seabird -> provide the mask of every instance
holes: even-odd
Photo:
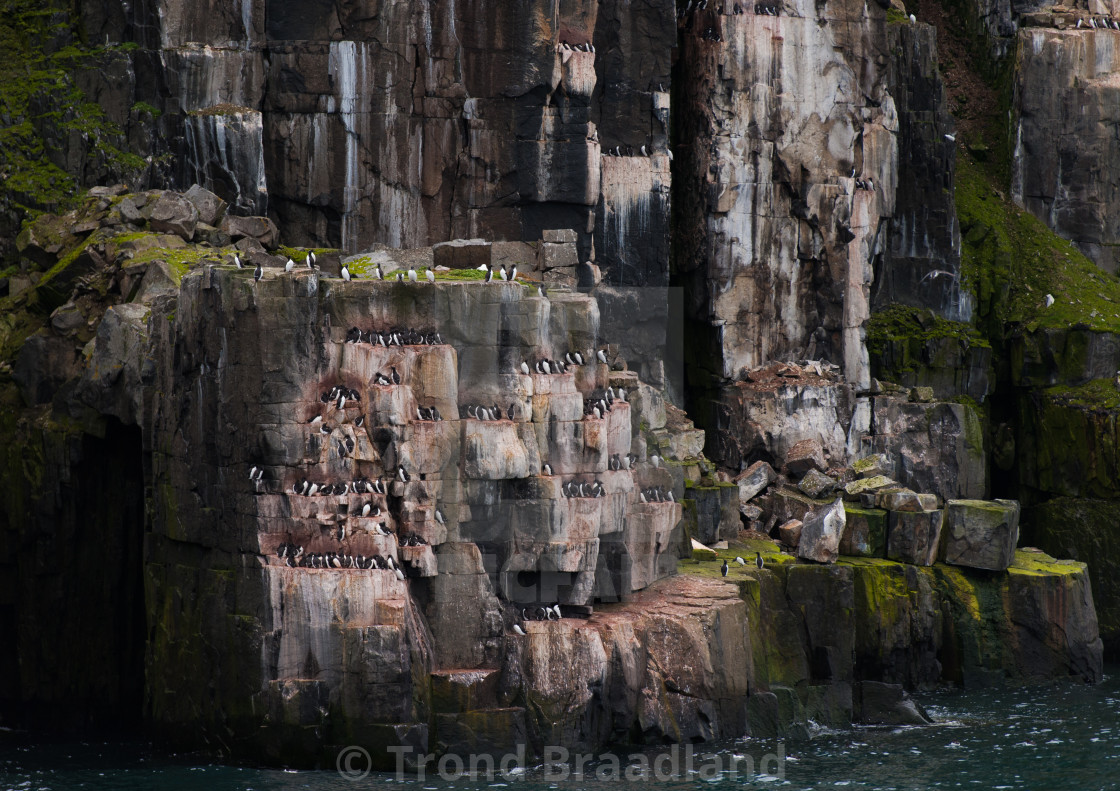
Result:
[[[649,460],[654,467],[657,468],[659,467],[661,459],[658,455],[655,454],[651,456],[650,455]]]
[[[263,270],[262,265],[258,263],[255,270],[254,275],[254,280],[258,281],[262,278],[263,274]]]
[[[414,267],[410,264],[407,274],[409,282],[417,282],[417,273]]]
[[[404,282],[404,276],[402,272],[398,270],[397,274],[396,279],[397,282],[402,283]]]
[[[543,285],[538,285],[537,292],[538,290],[538,296],[542,297],[546,297],[545,289]]]
[[[367,517],[371,509],[371,504],[367,503],[363,506],[362,513],[362,517]]]
[[[347,281],[351,281],[351,275],[346,265],[344,263],[341,268],[341,276],[343,280]]]
[[[254,465],[251,469],[249,475],[249,480],[255,480],[257,475],[258,467]]]
[[[725,558],[722,563],[721,570],[721,575],[725,577],[727,576],[729,567]]]
[[[504,265],[502,265],[499,272],[500,278],[503,282],[507,280],[507,273]]]
[[[377,265],[376,273],[376,277],[379,281],[384,279],[384,274],[380,261]]]
[[[1054,304],[1055,298],[1050,294],[1046,294],[1044,300],[1044,305],[1048,308]]]
[[[435,511],[435,518],[438,523],[445,526],[445,519],[438,507]]]
[[[530,375],[530,370],[528,365],[526,361],[522,361],[520,368],[522,373],[526,375]]]
[[[404,581],[405,576],[400,568],[394,567],[394,571],[395,575],[399,581]]]
[[[917,22],[916,18],[914,14],[910,14],[909,16],[909,20],[911,24],[913,24]]]
[[[514,624],[513,629],[515,633],[521,636],[526,636],[526,633],[519,624]]]
[[[547,463],[543,465],[543,474],[546,476],[552,476],[552,467]]]
[[[944,136],[946,140],[953,142],[955,142],[956,136],[955,138],[955,134],[945,134]]]
[[[428,268],[426,271],[426,278],[429,283],[435,283],[435,275],[432,269]]]
[[[509,274],[509,278],[508,278],[511,282],[516,280],[517,274],[517,269],[516,264],[511,267]]]
[[[742,566],[746,566],[746,562],[742,557],[738,556],[734,559],[736,563]]]
[[[314,269],[315,259],[315,255],[313,251],[308,253],[306,260],[307,266],[310,269]]]
[[[290,272],[294,269],[295,265],[294,261],[289,257],[286,262],[285,269],[286,272]]]
[[[234,258],[234,262],[237,268],[242,269],[243,267],[239,255],[235,253]]]
[[[641,155],[644,156],[648,156],[647,151],[645,145],[641,145],[640,150]]]
[[[401,378],[395,367],[391,366],[391,379],[394,385],[399,385],[401,382]]]
[[[406,482],[410,481],[410,476],[402,465],[398,465],[398,477],[400,481]]]
[[[755,563],[758,569],[762,569],[764,566],[764,561],[761,556],[760,552],[756,552],[756,559]]]
[[[487,265],[485,280],[486,283],[490,283],[493,278],[493,270],[492,265]]]
[[[605,364],[607,363],[607,359],[606,354],[604,349],[600,349],[596,352],[596,356],[599,362]]]
[[[354,422],[355,427],[362,427],[364,423],[364,415],[360,415]]]

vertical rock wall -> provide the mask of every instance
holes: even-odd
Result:
[[[602,394],[614,379],[606,364],[590,364],[553,374],[522,373],[520,364],[579,350],[590,360],[600,342],[595,299],[574,292],[532,297],[522,284],[473,281],[429,283],[326,280],[311,270],[254,281],[247,270],[206,266],[185,277],[160,367],[151,427],[155,518],[147,559],[149,713],[161,729],[197,719],[209,738],[228,738],[275,761],[287,750],[318,755],[309,738],[328,723],[338,739],[379,744],[428,744],[431,673],[498,671],[509,658],[512,622],[534,626],[522,610],[556,603],[584,615],[592,604],[622,600],[675,570],[681,504],[638,494],[642,489],[673,487],[669,472],[639,459],[638,425],[650,417],[621,399],[603,416],[588,415],[584,399]],[[434,345],[407,338],[402,346],[353,341],[353,329],[442,334]],[[322,396],[337,385],[354,391],[344,403]],[[476,405],[497,406],[502,418],[476,419]],[[333,553],[343,559],[334,568],[306,559]],[[285,546],[302,547],[300,563],[283,558]],[[308,493],[307,482],[335,488],[332,494]],[[444,420],[421,419],[419,411],[435,407]],[[380,565],[355,565],[354,558],[380,558]],[[184,687],[183,678],[207,678],[205,684]],[[264,468],[262,481],[249,480],[252,467]],[[379,382],[397,373],[400,384]]]
[[[587,2],[386,2],[373,9],[359,3],[238,1],[233,3],[154,1],[130,4],[96,3],[83,8],[83,20],[97,41],[102,34],[139,42],[124,102],[142,100],[165,111],[158,128],[180,165],[169,176],[173,187],[197,182],[219,194],[241,213],[270,213],[293,242],[355,250],[377,243],[411,248],[460,237],[539,240],[543,228],[570,228],[578,232],[581,261],[594,257],[610,281],[627,285],[668,284],[668,143],[670,54],[677,40],[671,3]]]
[[[683,142],[677,187],[678,275],[686,290],[686,310],[701,349],[698,364],[711,378],[728,379],[770,360],[806,356],[840,361],[850,382],[861,386],[870,378],[861,327],[868,316],[873,257],[882,251],[882,220],[893,215],[897,180],[897,112],[886,82],[887,43],[881,7],[852,2],[819,6],[800,2],[781,7],[778,16],[719,13],[715,6],[683,15],[678,138]],[[699,199],[682,200],[686,191]]]

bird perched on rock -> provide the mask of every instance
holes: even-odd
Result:
[[[379,281],[384,279],[384,274],[380,261],[377,265],[376,273],[376,277]]]
[[[407,274],[409,282],[417,282],[418,279],[416,269],[410,264]]]
[[[263,271],[262,264],[258,263],[255,270],[254,275],[254,281],[260,281],[263,275]]]
[[[426,278],[429,283],[435,283],[435,275],[432,269],[428,268],[426,271]]]
[[[294,269],[295,265],[293,259],[289,257],[285,265],[285,271],[290,272]]]
[[[729,568],[725,558],[722,563],[721,570],[721,575],[725,577],[727,576]]]
[[[513,631],[517,634],[521,636],[526,636],[526,633],[520,625],[521,624],[513,624]]]
[[[764,566],[764,561],[761,556],[760,552],[756,552],[756,560],[755,562],[758,569],[762,569]]]
[[[238,254],[234,253],[234,263],[238,269],[242,269],[243,266]]]
[[[734,559],[736,563],[742,566],[746,566],[746,562],[742,557],[738,556]]]
[[[306,259],[307,269],[315,269],[315,255],[313,251],[308,254]]]

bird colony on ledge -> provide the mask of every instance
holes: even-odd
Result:
[[[317,571],[388,575],[402,585],[437,575],[440,544],[475,542],[513,634],[523,634],[519,621],[556,620],[564,614],[585,614],[595,601],[614,601],[674,572],[682,509],[672,493],[673,480],[639,435],[640,413],[630,402],[643,391],[637,376],[597,340],[598,314],[594,298],[562,289],[546,296],[543,286],[517,281],[516,268],[477,267],[486,275],[460,280],[419,276],[413,268],[396,280],[377,266],[376,276],[361,278],[341,266],[341,278],[328,277],[310,263],[273,276],[256,267],[253,289],[313,277],[328,301],[320,377],[307,385],[304,403],[286,420],[299,425],[298,451],[280,464],[257,460],[247,475],[264,519],[260,544],[268,566],[293,575]],[[375,587],[392,599],[408,596],[407,590],[380,583]]]

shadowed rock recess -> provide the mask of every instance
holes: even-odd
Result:
[[[78,76],[147,163],[124,184],[94,187],[71,203],[28,212],[0,281],[0,627],[13,649],[0,653],[0,725],[84,728],[125,722],[176,746],[279,765],[333,767],[340,748],[360,744],[382,770],[397,766],[396,748],[434,755],[581,749],[810,733],[814,726],[927,724],[908,689],[1101,677],[1103,649],[1089,577],[1111,597],[1101,614],[1120,625],[1117,583],[1084,547],[1116,552],[1111,534],[1090,535],[1069,513],[1110,520],[1117,509],[1114,373],[1120,348],[1108,328],[1023,322],[989,342],[969,321],[1006,295],[990,271],[966,288],[954,190],[959,174],[933,29],[879,3],[472,2],[90,2],[51,41],[107,42],[113,77]],[[1031,113],[1059,113],[1057,98],[1016,94],[1022,147],[1032,146]],[[1020,33],[1031,70],[1056,59],[1061,37]],[[1041,175],[1015,173],[1017,191],[1046,194]],[[1020,521],[1046,551],[1090,561],[1060,560],[1019,542]],[[1005,244],[990,227],[964,244]],[[1107,235],[1078,242],[1107,258]],[[76,131],[58,149],[78,162]],[[1033,212],[1047,200],[1019,196]]]

